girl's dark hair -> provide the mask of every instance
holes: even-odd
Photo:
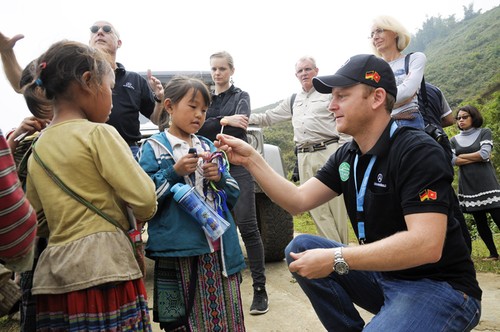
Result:
[[[68,89],[73,82],[83,85],[91,84],[97,87],[101,85],[103,77],[112,70],[105,54],[84,44],[77,42],[64,40],[53,44],[45,53],[38,58],[34,60],[23,70],[20,84],[24,91],[23,93],[28,107],[34,116],[40,118],[50,118],[52,115],[52,106],[54,101],[61,97],[66,95]],[[88,82],[84,81],[83,76],[84,72],[91,72],[90,79]]]
[[[191,77],[183,76],[174,76],[166,85],[164,89],[164,99],[168,97],[171,101],[172,105],[174,105],[181,101],[192,88],[192,100],[194,100],[198,92],[201,93],[205,103],[208,108],[211,102],[211,95],[209,90],[207,86],[204,82],[199,79]],[[168,114],[165,110],[161,115],[159,127],[161,132],[168,127]]]
[[[460,111],[468,113],[469,115],[472,119],[472,127],[476,128],[480,128],[483,124],[483,118],[481,114],[477,108],[471,105],[465,105],[467,106],[460,107],[457,112],[457,116]],[[459,126],[458,129],[462,130]]]

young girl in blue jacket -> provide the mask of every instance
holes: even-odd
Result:
[[[239,193],[238,183],[229,175],[228,164],[224,157],[207,138],[195,135],[204,123],[210,100],[210,92],[204,83],[197,79],[185,77],[174,77],[165,88],[164,106],[169,124],[160,124],[161,132],[152,136],[143,145],[138,158],[141,166],[155,182],[158,202],[158,213],[149,221],[146,255],[155,261],[154,278],[154,297],[153,320],[160,323],[160,327],[165,330],[196,331],[245,331],[240,289],[241,271],[245,266],[234,221],[229,211],[236,203]],[[229,222],[230,226],[222,236],[215,240],[207,236],[197,221],[176,202],[170,189],[177,183],[189,184],[217,211]],[[196,149],[196,153],[189,153],[190,148]]]

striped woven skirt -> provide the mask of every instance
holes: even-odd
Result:
[[[153,320],[160,323],[160,327],[167,331],[191,331],[195,332],[216,331],[245,331],[244,320],[240,289],[241,273],[236,273],[227,278],[222,275],[220,252],[193,257],[171,258],[157,258],[155,262],[154,281],[154,297]]]
[[[146,290],[142,278],[115,284],[108,284],[73,292],[61,294],[45,294],[37,296],[37,331],[75,331],[152,331],[148,308]]]

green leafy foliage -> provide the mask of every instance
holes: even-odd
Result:
[[[294,230],[299,233],[303,233],[307,234],[318,235],[317,229],[312,218],[308,212],[307,212],[294,216]]]
[[[295,161],[294,147],[293,130],[291,122],[289,121],[283,123],[277,124],[270,127],[266,127],[263,131],[266,143],[279,146],[281,150],[282,158],[284,162],[285,166],[285,173],[292,173]]]
[[[500,115],[499,111],[500,101],[500,48],[500,7],[494,8],[482,14],[474,11],[471,4],[468,8],[464,7],[464,20],[457,22],[453,16],[446,19],[440,18],[429,18],[413,38],[411,43],[406,51],[410,52],[419,51],[424,52],[427,57],[426,73],[425,74],[426,80],[440,87],[454,112],[461,106],[469,104],[479,108],[484,118],[484,127],[491,128],[493,135],[494,147],[491,159],[496,168],[498,175],[500,171]],[[450,137],[457,134],[458,130],[455,126],[445,129]]]

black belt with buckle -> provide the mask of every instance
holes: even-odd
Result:
[[[336,143],[340,140],[338,138],[334,138],[329,140],[328,140],[314,145],[300,148],[297,148],[297,152],[300,153],[314,152],[316,151],[325,150],[328,144]]]

